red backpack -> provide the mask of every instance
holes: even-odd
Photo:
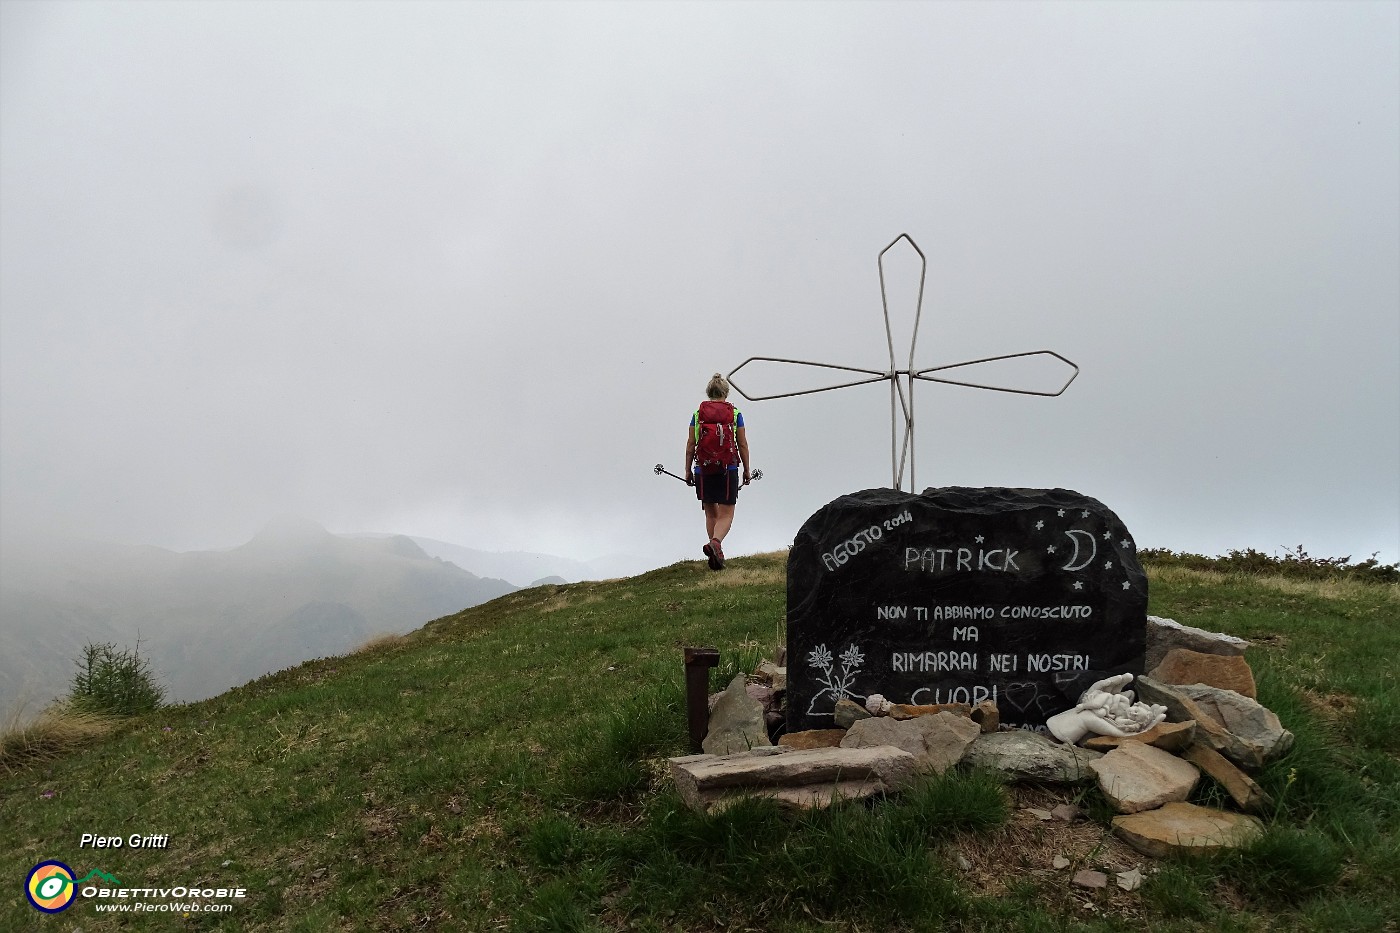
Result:
[[[725,401],[707,400],[701,404],[694,417],[695,423],[696,461],[703,473],[718,473],[737,466],[740,460],[737,441],[737,412],[733,405]]]

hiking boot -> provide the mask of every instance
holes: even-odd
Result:
[[[722,567],[722,563],[720,563],[714,546],[717,542],[712,539],[712,542],[702,546],[702,551],[706,556],[708,560],[708,565],[711,570],[717,570]]]
[[[714,569],[724,569],[725,561],[721,546],[721,542],[717,539],[711,539],[709,547],[713,553]]]

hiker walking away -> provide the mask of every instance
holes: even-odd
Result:
[[[749,455],[743,416],[727,399],[730,389],[729,382],[720,374],[715,372],[706,387],[707,398],[692,415],[687,437],[683,475],[694,488],[704,511],[708,541],[702,548],[713,571],[724,567],[722,544],[731,527],[739,489],[750,482]]]

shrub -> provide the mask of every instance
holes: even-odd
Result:
[[[1221,556],[1211,557],[1185,552],[1178,553],[1168,549],[1141,548],[1136,554],[1143,563],[1159,566],[1176,566],[1194,570],[1203,570],[1251,575],[1273,575],[1314,580],[1350,579],[1373,583],[1390,584],[1400,583],[1400,564],[1381,564],[1375,554],[1363,561],[1353,564],[1350,557],[1316,557],[1309,555],[1300,544],[1291,552],[1285,550],[1282,557],[1274,557],[1251,548],[1243,550],[1233,549]]]
[[[76,661],[79,667],[70,690],[69,703],[77,710],[120,716],[133,716],[155,710],[163,704],[165,694],[147,660],[139,656],[139,642],[136,650],[120,649],[111,643],[90,643],[84,646],[82,658]]]

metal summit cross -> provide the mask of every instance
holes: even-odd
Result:
[[[877,261],[889,358],[888,370],[879,370],[802,360],[768,357],[751,357],[729,372],[728,379],[746,400],[757,401],[811,394],[888,380],[890,387],[892,487],[902,490],[906,458],[909,468],[910,492],[915,491],[914,404],[914,381],[919,380],[1026,395],[1056,397],[1062,394],[1079,374],[1079,366],[1051,350],[1022,352],[915,370],[914,359],[920,321],[926,268],[926,257],[908,234],[902,234],[880,251]],[[908,358],[905,368],[897,368],[889,310],[889,301],[885,280],[885,254],[904,239],[919,256],[920,266],[918,294]],[[929,375],[992,362],[1034,356],[1051,356],[1074,370],[1058,390],[1053,392],[1010,388]],[[831,369],[865,374],[869,377],[835,385],[778,394],[750,396],[734,380],[734,376],[747,365],[757,362],[768,362]],[[900,437],[900,414],[903,421],[902,441]]]

